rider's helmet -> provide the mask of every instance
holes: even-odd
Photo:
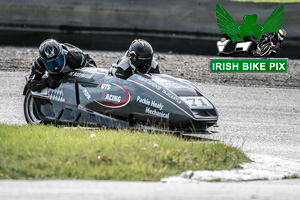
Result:
[[[40,46],[39,49],[39,53],[42,60],[42,61],[47,69],[54,72],[59,72],[62,70],[65,65],[65,56],[64,56],[62,47],[60,43],[53,39],[46,39],[48,40],[43,41]]]
[[[148,73],[151,67],[153,56],[153,51],[152,47],[147,41],[140,39],[135,39],[131,44],[128,51],[128,55],[131,63],[135,68],[138,72],[144,73]]]
[[[286,31],[283,29],[279,29],[278,32],[278,39],[282,41],[286,36]]]
[[[231,40],[231,38],[227,35],[229,34],[223,34],[221,40],[221,42],[223,42],[227,40]]]

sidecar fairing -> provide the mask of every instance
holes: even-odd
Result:
[[[59,87],[55,89],[45,88],[39,92],[35,92],[27,91],[24,103],[24,109],[27,122],[32,123],[59,123],[75,125],[116,127],[133,128],[155,128],[160,130],[183,131],[201,131],[211,126],[217,122],[218,118],[218,114],[216,109],[212,103],[207,99],[195,85],[188,81],[161,74],[154,74],[150,75],[136,74],[125,80],[112,76],[108,75],[107,70],[96,68],[82,68],[74,71],[63,77],[62,82]]]

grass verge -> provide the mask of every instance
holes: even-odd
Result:
[[[191,170],[217,170],[238,168],[241,163],[250,161],[240,150],[217,142],[206,142],[191,140],[188,141],[170,134],[140,132],[125,130],[89,130],[77,128],[66,129],[62,127],[44,126],[21,126],[0,124],[0,179],[90,179],[113,180],[148,181],[156,181],[164,177],[177,174],[184,171]]]

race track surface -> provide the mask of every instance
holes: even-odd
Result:
[[[29,181],[19,180],[21,181],[10,180],[12,181],[0,181],[0,198],[6,200],[6,199],[15,200],[19,199],[38,200],[82,200],[84,199],[93,200],[178,200],[188,199],[189,200],[253,200],[298,200],[300,194],[299,185],[299,181],[295,180],[288,180],[284,182],[287,184],[282,184],[282,181],[275,181],[271,182],[261,181],[247,182],[215,183],[203,182],[195,184],[167,184],[151,182],[135,182],[97,181],[80,180],[76,181],[71,180]]]

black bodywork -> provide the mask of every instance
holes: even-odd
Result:
[[[119,127],[128,128],[140,128],[177,131],[201,131],[215,124],[218,119],[218,112],[214,106],[201,92],[195,85],[188,81],[176,78],[163,74],[154,74],[150,75],[138,74],[134,74],[126,80],[108,75],[107,70],[96,68],[83,68],[74,71],[63,77],[62,81],[59,87],[55,89],[45,88],[39,92],[30,92],[25,85],[24,91],[25,96],[24,107],[25,117],[28,123],[58,123],[89,126],[102,126],[115,128]],[[37,120],[31,120],[29,114],[31,111]]]

